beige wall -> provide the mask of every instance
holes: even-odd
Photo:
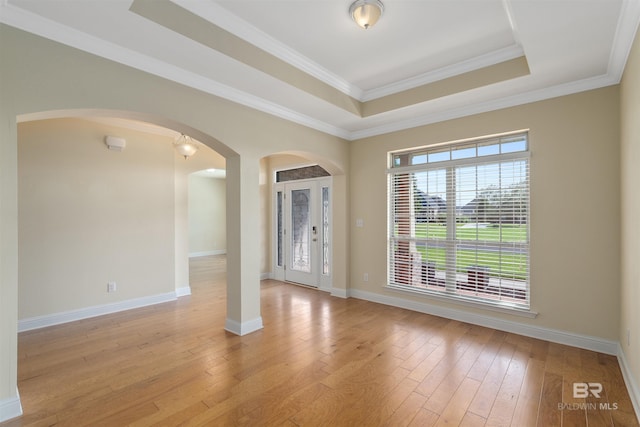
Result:
[[[619,341],[626,360],[634,377],[636,387],[640,387],[640,32],[638,32],[626,67],[621,86],[621,187],[622,209],[621,223],[622,249],[621,268],[622,272],[621,289],[621,302]],[[629,342],[626,340],[629,333]]]
[[[19,232],[19,318],[23,319],[174,291],[174,155],[170,138],[151,138],[141,133],[97,125],[84,121],[66,119],[21,123],[18,128]],[[123,152],[108,150],[104,142],[105,134],[126,138],[127,146]],[[106,293],[109,280],[117,283],[117,292]]]
[[[351,170],[358,172],[351,175],[351,225],[358,218],[364,220],[364,228],[351,227],[351,288],[359,290],[429,303],[444,307],[461,308],[427,298],[386,291],[386,232],[387,226],[386,179],[387,151],[530,128],[529,136],[531,155],[531,309],[539,313],[537,318],[531,319],[466,307],[467,312],[614,341],[618,339],[618,312],[620,307],[619,236],[619,159],[618,86],[502,110],[353,142],[351,146]],[[369,273],[369,282],[363,282],[363,273]]]
[[[224,179],[198,176],[191,174],[189,178],[189,250],[190,256],[197,256],[226,253],[226,183]]]
[[[272,227],[272,204],[271,196],[272,182],[270,179],[270,157],[260,159],[260,173],[259,177],[260,193],[260,228],[261,232],[260,239],[261,254],[260,270],[262,279],[270,278],[273,270],[272,265],[271,233]]]
[[[228,286],[227,327],[235,329],[260,325],[259,281],[264,250],[261,245],[256,245],[256,236],[260,236],[260,159],[275,153],[296,151],[318,162],[334,174],[348,174],[348,142],[222,99],[23,32],[0,24],[0,94],[0,233],[0,402],[16,400],[17,342],[16,338],[18,310],[17,122],[42,117],[44,112],[53,117],[99,115],[140,120],[187,133],[211,147],[225,157],[227,174],[227,224]],[[334,237],[334,244],[342,254],[346,253],[348,234],[343,233]],[[341,284],[347,283],[346,266],[338,265],[334,273]],[[342,186],[342,192],[333,191],[336,203],[347,205],[347,190]],[[181,215],[180,228],[186,225],[186,208],[179,212],[174,202],[176,220]],[[178,267],[179,256],[175,254],[176,276],[184,279],[184,265]],[[174,236],[175,243],[187,254],[186,238],[180,241]],[[346,229],[346,217],[336,218],[341,230]],[[186,189],[186,179],[174,186]],[[339,264],[348,262],[345,257],[333,261]]]
[[[186,178],[194,169],[211,167],[224,168],[224,158],[205,147],[187,162],[175,153],[172,146],[173,137],[124,128],[104,121],[89,121],[81,119],[53,119],[21,123],[18,128],[19,147],[19,318],[24,319],[167,293],[188,285],[188,246],[182,247],[188,231]],[[104,142],[106,134],[126,138],[127,146],[123,152],[109,151]],[[222,233],[224,237],[224,182],[216,188],[222,204]],[[114,280],[119,288],[115,293],[106,294],[106,284]],[[130,123],[142,129],[144,125]]]

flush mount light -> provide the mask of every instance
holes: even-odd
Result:
[[[187,135],[181,134],[174,143],[175,150],[186,159],[196,153],[199,147],[198,147],[193,139]]]
[[[351,17],[357,24],[357,25],[364,29],[369,29],[377,22],[382,15],[384,10],[384,6],[380,0],[358,0],[351,4],[349,11]]]

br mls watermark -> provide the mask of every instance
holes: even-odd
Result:
[[[595,382],[584,383],[582,382],[573,383],[573,399],[580,399],[592,397],[600,400],[603,387],[601,383]],[[573,403],[558,403],[558,410],[618,410],[618,403],[602,402],[595,403],[593,402],[575,402]]]

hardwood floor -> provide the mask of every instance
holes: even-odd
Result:
[[[239,425],[262,426],[442,426],[639,426],[615,357],[359,300],[334,298],[325,293],[275,281],[262,282],[262,312],[265,329],[242,338],[225,332],[225,257],[219,256],[192,259],[191,274],[192,295],[177,301],[19,334],[19,388],[25,416],[1,426],[234,426]],[[574,382],[599,382],[604,386],[600,398],[572,399]]]

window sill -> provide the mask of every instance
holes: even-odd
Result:
[[[395,292],[407,294],[418,295],[432,299],[449,303],[491,311],[529,318],[536,318],[538,313],[525,308],[519,307],[515,305],[507,305],[503,303],[496,303],[491,301],[477,300],[458,295],[447,294],[425,290],[417,290],[410,287],[395,285],[386,285],[385,289]]]

